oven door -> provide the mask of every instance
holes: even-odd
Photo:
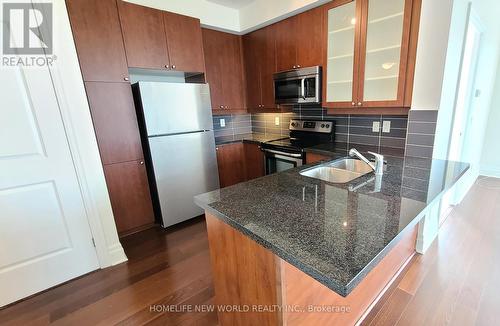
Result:
[[[265,169],[266,175],[268,175],[285,171],[303,165],[303,155],[296,153],[288,153],[275,150],[267,149],[263,149],[264,154],[265,158]]]

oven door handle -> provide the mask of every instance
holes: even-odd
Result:
[[[301,81],[301,96],[304,100],[306,99],[305,82],[305,78],[302,78]]]
[[[302,154],[297,154],[289,153],[278,151],[267,149],[263,149],[264,152],[268,152],[274,154],[280,155],[287,156],[295,158],[302,158]]]

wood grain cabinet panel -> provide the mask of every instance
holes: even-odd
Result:
[[[296,42],[297,46],[297,65],[301,67],[322,66],[325,54],[324,30],[323,21],[323,14],[324,12],[322,8],[316,8],[297,15],[297,22]]]
[[[94,126],[98,142],[101,157],[103,164],[109,164],[142,159],[143,155],[135,108],[130,85],[123,83],[86,82],[85,84]]]
[[[243,65],[241,46],[241,37],[236,35],[221,32],[208,29],[202,29],[206,69],[206,79],[210,86],[212,109],[217,111],[214,113],[227,113],[226,110],[245,110],[244,95],[244,88]]]
[[[248,109],[254,111],[259,109],[262,104],[261,90],[260,63],[260,51],[258,39],[259,34],[257,31],[243,36],[243,46],[244,62],[246,85],[246,104]]]
[[[260,148],[260,146],[256,144],[244,143],[244,152],[246,168],[246,179],[247,181],[261,177],[265,175],[264,159],[264,155]]]
[[[146,169],[143,160],[107,165],[104,166],[104,170],[117,229],[120,234],[126,233],[131,231],[154,223],[154,216]]]
[[[165,65],[169,65],[169,59],[167,47],[167,42],[163,25],[163,12],[152,8],[137,5],[118,0],[118,5],[123,36],[128,64],[128,67],[152,69],[165,69]]]
[[[243,44],[245,60],[247,106],[249,110],[256,111],[266,109],[277,109],[274,97],[274,81],[273,76],[276,71],[276,34],[275,25],[271,25],[246,35],[243,39]]]
[[[219,173],[220,187],[222,188],[246,181],[246,169],[244,157],[244,148],[243,143],[235,143],[233,144],[228,144],[217,146],[217,158]]]
[[[76,46],[81,69],[84,81],[126,82],[128,78],[128,71],[116,1],[117,0],[67,0],[66,2]]]
[[[164,23],[171,69],[179,71],[192,72],[205,72],[205,68],[200,20],[195,18],[190,17],[167,12],[163,12]]]
[[[291,70],[297,68],[297,48],[302,44],[297,44],[297,40],[298,22],[297,16],[294,16],[279,22],[276,25],[276,52],[277,72]]]

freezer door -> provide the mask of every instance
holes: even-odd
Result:
[[[189,84],[157,82],[139,82],[140,94],[148,136],[163,135],[178,133],[189,132],[213,129],[212,115],[210,99],[210,94],[208,84]]]
[[[203,210],[194,204],[193,197],[219,188],[219,180],[215,146],[213,131],[201,132],[149,138],[149,142],[160,204],[164,228],[203,214]]]

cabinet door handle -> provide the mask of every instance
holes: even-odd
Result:
[[[176,69],[176,65],[172,65],[172,69]]]
[[[354,102],[352,102],[352,106],[355,106],[357,104]]]
[[[301,68],[301,66],[299,65],[297,65],[297,68]]]
[[[220,105],[220,109],[223,109],[225,107],[222,105]]]
[[[129,77],[124,77],[124,81],[129,81],[130,80]]]
[[[362,106],[364,104],[362,102],[358,102],[358,106]]]
[[[140,165],[144,165],[144,161],[140,161]]]
[[[168,64],[164,66],[166,69],[170,69],[170,66]]]
[[[225,109],[228,109],[228,106],[225,106]]]
[[[293,68],[294,69],[298,68],[294,65]]]

